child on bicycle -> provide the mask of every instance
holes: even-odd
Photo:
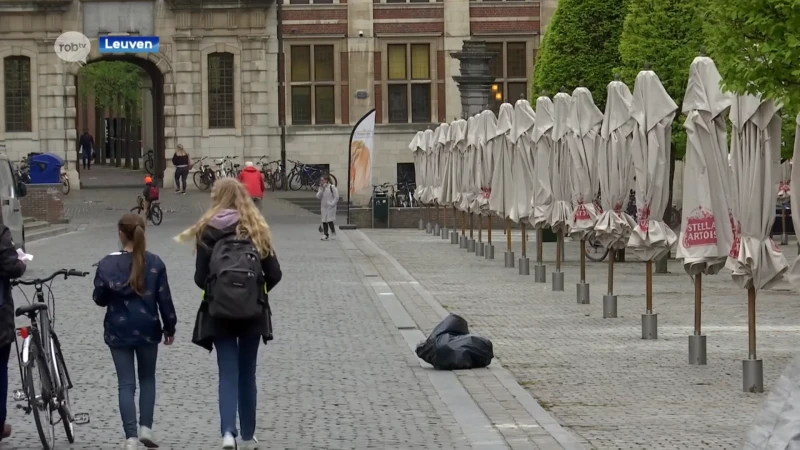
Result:
[[[159,199],[159,191],[158,187],[154,184],[152,178],[149,176],[145,176],[145,187],[142,194],[143,203],[143,207],[142,211],[145,218],[149,216],[151,203]]]

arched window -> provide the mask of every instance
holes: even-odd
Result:
[[[209,128],[214,129],[226,129],[235,128],[234,87],[234,55],[226,52],[216,52],[208,55],[208,106]]]
[[[5,132],[32,132],[31,67],[31,59],[25,56],[10,56],[3,59],[4,75],[5,125]]]

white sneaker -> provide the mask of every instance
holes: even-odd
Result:
[[[121,448],[125,450],[137,450],[139,442],[137,438],[128,438],[127,440],[122,443]]]
[[[236,440],[232,434],[230,433],[226,433],[223,437],[222,449],[225,450],[236,450],[237,446],[236,445]]]
[[[258,440],[254,437],[252,440],[242,441],[242,445],[241,450],[257,450],[259,449],[258,444]]]
[[[139,440],[146,448],[157,448],[159,447],[154,436],[153,431],[149,428],[144,426],[140,426],[138,434]]]

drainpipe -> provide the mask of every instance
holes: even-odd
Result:
[[[285,117],[286,103],[285,70],[285,64],[283,40],[282,25],[282,6],[283,0],[276,0],[277,35],[278,55],[278,74],[279,96],[281,92],[280,90],[282,87],[282,98],[279,99],[279,104],[283,103],[283,110],[279,112],[280,140],[280,157],[283,170],[285,176],[286,166],[286,134]],[[282,180],[284,189],[288,191],[287,180]]]

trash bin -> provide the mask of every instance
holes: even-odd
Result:
[[[63,159],[54,154],[41,154],[39,155],[34,155],[29,163],[30,171],[31,184],[43,184],[48,183],[55,184],[60,183],[61,168],[65,165]]]
[[[388,197],[387,193],[375,193],[373,197],[372,210],[373,208],[373,218],[384,221],[388,219],[389,210],[389,206]]]

